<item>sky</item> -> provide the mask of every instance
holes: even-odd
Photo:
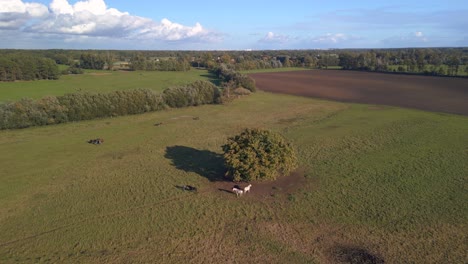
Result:
[[[335,1],[296,0],[282,1],[251,0],[221,1],[200,1],[108,0],[37,0],[33,1],[13,0],[0,0],[0,48],[19,49],[113,49],[136,50],[246,50],[368,48],[439,47],[468,47],[468,0],[421,1],[417,0],[370,1],[366,0],[358,1],[351,0]]]

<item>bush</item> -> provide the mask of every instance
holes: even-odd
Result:
[[[240,87],[235,89],[234,90],[234,94],[237,95],[241,95],[239,96],[246,95],[250,95],[252,92],[250,90]]]
[[[222,64],[218,67],[213,69],[212,72],[217,75],[217,77],[221,79],[223,83],[230,83],[229,86],[242,87],[254,92],[256,91],[256,85],[254,79],[246,75],[240,73],[236,71],[229,66],[225,64]]]
[[[62,71],[63,76],[64,75],[73,74],[84,74],[84,70],[78,67],[72,66],[71,66],[66,69]]]
[[[234,137],[228,138],[228,143],[222,146],[224,153],[225,164],[228,170],[225,175],[234,181],[271,180],[276,179],[279,174],[288,174],[297,167],[297,158],[292,147],[281,135],[267,130],[253,129],[245,129],[242,133]]]
[[[163,95],[165,103],[170,107],[179,108],[181,107],[194,106],[205,104],[212,104],[219,103],[221,94],[219,90],[215,85],[210,82],[206,81],[195,81],[195,82],[186,86],[180,87],[174,87],[164,90]]]
[[[237,77],[237,81],[240,86],[249,90],[252,92],[256,92],[256,85],[254,79],[249,76],[245,75],[240,75]]]

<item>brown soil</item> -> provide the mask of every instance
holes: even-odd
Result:
[[[468,115],[468,78],[457,78],[390,74],[333,70],[310,70],[306,71],[250,74],[255,80],[258,88],[265,91],[313,97],[346,102],[386,105],[411,108],[432,111]]]
[[[274,196],[287,194],[292,194],[298,189],[304,185],[306,180],[304,176],[304,172],[302,170],[298,170],[287,176],[282,176],[277,179],[273,181],[255,182],[250,182],[252,185],[251,189],[249,193],[243,195],[243,197],[249,197],[261,199]],[[229,181],[217,181],[213,183],[215,188],[212,189],[218,191],[222,191],[230,193],[235,197],[235,195],[232,191],[232,188],[236,186],[242,188],[246,187],[250,183],[237,183]]]

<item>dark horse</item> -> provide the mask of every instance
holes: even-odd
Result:
[[[188,185],[184,185],[180,186],[176,186],[176,187],[185,191],[189,191],[196,192],[197,190],[198,189],[194,186]]]
[[[91,144],[98,144],[96,145],[101,144],[104,142],[104,139],[100,138],[96,138],[98,139],[93,139],[86,141]]]

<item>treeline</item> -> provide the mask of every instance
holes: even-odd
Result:
[[[0,50],[0,58],[7,58],[13,55],[26,61],[31,57],[53,59],[57,64],[70,65],[69,71],[65,69],[64,73],[80,73],[78,69],[113,70],[177,71],[187,71],[192,67],[213,70],[223,64],[236,71],[290,67],[321,68],[341,68],[347,70],[354,70],[390,72],[421,73],[435,75],[468,75],[468,48],[406,48],[402,49],[348,49],[326,50],[264,50],[242,51],[136,51],[114,50]],[[12,63],[6,63],[9,67],[4,67],[3,76],[10,76],[3,78],[10,80],[15,68]],[[23,63],[18,60],[14,63],[21,64],[26,67],[30,63]]]
[[[406,49],[384,50],[352,50],[339,53],[339,66],[346,70],[359,70],[368,71],[391,72],[420,73],[428,75],[446,75],[451,76],[464,75],[468,75],[468,50],[462,49],[431,49]]]
[[[129,69],[132,70],[158,71],[186,71],[190,70],[191,66],[187,58],[186,57],[170,58],[147,57],[140,53],[133,56],[130,60],[129,65]]]
[[[205,104],[216,104],[222,102],[220,90],[213,84],[207,81],[197,81],[186,86],[169,88],[165,90],[162,94],[146,89],[142,89],[118,91],[102,94],[77,93],[60,96],[49,96],[38,100],[26,99],[0,105],[0,129],[7,129],[22,128],[63,123],[73,121],[77,121],[142,113],[161,110],[170,107],[180,107],[193,106]]]
[[[28,56],[25,54],[9,54],[0,57],[0,81],[34,80],[44,80],[42,79],[52,80],[59,79],[60,73],[58,66],[54,60],[47,58],[35,56]]]

